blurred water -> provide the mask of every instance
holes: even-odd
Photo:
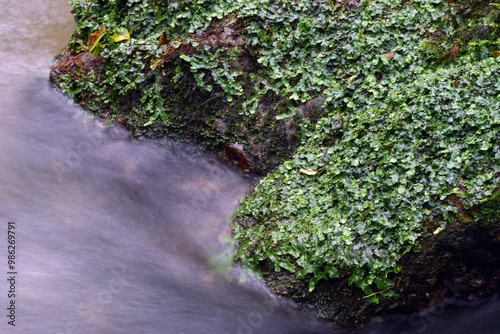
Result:
[[[242,178],[188,146],[172,146],[170,142],[140,143],[130,140],[126,131],[115,128],[107,129],[99,122],[90,118],[48,84],[49,63],[66,45],[75,26],[66,0],[31,0],[19,2],[0,0],[0,61],[0,272],[0,333],[228,333],[347,333],[329,324],[317,322],[300,315],[288,301],[274,297],[261,283],[250,281],[240,285],[236,268],[226,276],[216,273],[228,263],[213,257],[226,249],[219,239],[229,234],[228,221],[239,200],[251,190],[251,180]],[[446,305],[445,311],[430,311],[420,317],[393,316],[362,331],[369,333],[497,333],[500,327],[498,322],[499,302],[495,300],[471,306]],[[16,327],[8,325],[7,225],[8,221],[16,221]]]

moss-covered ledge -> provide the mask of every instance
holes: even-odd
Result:
[[[457,219],[444,231],[437,235],[430,234],[420,240],[422,247],[420,252],[412,251],[402,256],[398,263],[405,269],[400,273],[389,276],[396,284],[389,288],[400,297],[382,299],[378,304],[369,302],[365,293],[349,284],[350,271],[346,270],[341,272],[338,278],[331,278],[319,281],[313,291],[309,292],[309,281],[312,277],[311,273],[303,279],[297,279],[296,275],[285,269],[276,272],[272,260],[266,259],[259,265],[265,281],[275,293],[292,298],[300,305],[303,310],[318,318],[334,321],[341,326],[352,328],[360,327],[377,317],[397,312],[406,314],[417,313],[428,307],[437,305],[441,310],[444,303],[453,303],[458,300],[471,301],[497,293],[500,280],[500,226],[499,222],[471,224]]]
[[[226,17],[209,25],[206,31],[190,37],[191,45],[183,38],[179,38],[171,45],[161,47],[163,52],[158,59],[142,58],[144,74],[149,77],[143,82],[144,86],[128,89],[126,93],[116,93],[112,102],[104,103],[101,97],[114,88],[106,82],[103,72],[109,70],[110,64],[100,56],[95,56],[90,52],[74,52],[72,46],[63,52],[51,71],[51,81],[61,87],[83,106],[93,111],[110,122],[123,123],[129,128],[133,137],[144,137],[155,138],[167,136],[179,139],[186,138],[218,152],[222,158],[250,172],[265,174],[275,169],[281,163],[291,158],[300,141],[299,124],[303,116],[299,114],[281,119],[277,116],[289,113],[285,99],[270,90],[261,96],[256,109],[252,114],[241,112],[247,96],[254,95],[255,75],[265,75],[261,67],[245,49],[242,34],[244,23],[233,17]],[[228,71],[240,73],[237,79],[242,93],[229,99],[224,90],[214,80],[212,73],[208,70],[201,71],[202,83],[196,81],[189,63],[180,57],[195,54],[206,49],[224,50],[220,57],[231,55],[231,62]],[[145,95],[142,89],[156,89],[155,96],[162,104],[162,117],[152,119],[151,112],[145,105]],[[309,104],[300,105],[311,120],[321,112],[321,106],[313,106]],[[91,83],[102,87],[95,90],[80,86]],[[148,81],[154,81],[153,87],[148,87]],[[88,39],[80,43],[89,43]]]
[[[267,175],[237,211],[234,225],[235,259],[244,266],[260,273],[275,292],[292,297],[315,315],[348,327],[361,326],[377,315],[397,311],[411,312],[449,295],[450,287],[460,287],[460,297],[467,299],[487,295],[498,289],[499,272],[500,160],[500,39],[500,5],[478,1],[410,0],[337,1],[325,0],[241,0],[74,0],[77,28],[68,47],[50,73],[52,82],[85,107],[110,121],[126,123],[135,137],[177,136],[202,143],[241,168]]]

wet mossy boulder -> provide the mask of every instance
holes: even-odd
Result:
[[[396,284],[388,288],[399,297],[381,299],[376,303],[368,301],[367,294],[360,289],[353,288],[349,281],[352,272],[348,270],[339,271],[338,278],[330,278],[319,281],[313,291],[309,291],[309,281],[313,275],[309,274],[302,279],[297,279],[297,275],[283,268],[277,271],[272,261],[268,258],[259,264],[263,278],[275,293],[292,298],[297,302],[304,311],[316,317],[336,322],[340,326],[351,328],[362,327],[375,318],[393,313],[416,314],[427,308],[432,306],[442,310],[445,305],[456,303],[458,300],[471,301],[490,296],[497,292],[500,279],[500,225],[497,221],[490,223],[479,222],[471,223],[457,219],[438,235],[430,233],[419,240],[421,247],[419,252],[411,251],[403,255],[398,262],[404,268],[400,273],[388,275]]]
[[[233,17],[226,17],[221,20],[214,20],[204,32],[170,41],[164,46],[160,42],[161,33],[152,44],[159,49],[160,53],[137,58],[139,70],[128,64],[123,64],[131,72],[124,75],[125,84],[113,72],[122,72],[115,59],[85,51],[79,52],[70,46],[60,57],[51,70],[51,80],[84,107],[93,111],[110,122],[123,123],[129,128],[133,137],[157,138],[166,136],[198,143],[218,152],[222,158],[248,172],[264,174],[273,170],[281,163],[291,158],[299,143],[299,124],[303,116],[299,114],[280,119],[275,116],[289,113],[285,99],[271,90],[261,95],[252,114],[245,112],[243,108],[247,96],[255,94],[256,76],[266,76],[262,68],[245,48],[242,33],[245,26],[243,22]],[[221,60],[226,58],[227,73],[237,73],[237,78],[226,84],[238,85],[239,91],[234,95],[228,95],[213,77],[221,73],[209,71],[219,65],[220,59],[211,58],[207,69],[202,69],[194,74],[188,56],[203,55],[206,49],[216,51]],[[308,106],[307,111],[321,112],[321,106]],[[74,39],[84,38],[81,33],[75,33]],[[91,41],[79,41],[91,48]]]
[[[467,300],[497,292],[500,273],[499,253],[500,127],[498,112],[500,87],[496,84],[500,67],[497,57],[500,39],[492,35],[472,41],[461,38],[460,30],[475,24],[465,16],[459,25],[452,19],[460,16],[455,5],[439,1],[413,1],[401,4],[382,2],[361,2],[355,7],[335,3],[330,28],[325,28],[311,18],[321,34],[336,42],[330,44],[331,84],[321,92],[326,97],[322,106],[327,115],[313,125],[302,124],[305,140],[293,157],[264,179],[238,210],[235,225],[236,258],[245,266],[259,273],[276,293],[291,297],[318,317],[331,320],[347,327],[360,327],[377,316],[391,312],[413,312],[455,295]],[[494,26],[494,14],[481,21]]]
[[[433,0],[381,0],[369,1],[291,0],[225,1],[205,0],[175,1],[145,0],[74,0],[77,28],[68,47],[50,73],[52,81],[78,103],[110,121],[126,123],[134,137],[176,136],[204,144],[243,169],[267,175],[243,202],[234,221],[235,261],[261,275],[274,292],[291,297],[315,315],[347,327],[359,327],[379,315],[391,312],[412,312],[447,297],[476,298],[497,292],[500,273],[499,253],[500,179],[500,80],[500,41],[498,37],[498,6],[494,3]]]

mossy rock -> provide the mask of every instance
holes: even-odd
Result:
[[[343,271],[338,278],[319,281],[311,293],[308,289],[308,277],[304,279],[297,279],[296,275],[284,269],[276,271],[272,262],[268,259],[261,262],[260,266],[263,277],[274,293],[293,298],[304,311],[316,317],[335,322],[341,326],[351,328],[358,328],[381,316],[393,313],[417,313],[428,307],[455,303],[459,300],[464,301],[471,301],[492,295],[497,291],[500,280],[500,227],[498,221],[487,224],[464,222],[456,220],[449,228],[437,235],[432,235],[421,240],[422,248],[420,252],[409,252],[402,257],[399,262],[404,268],[401,274],[390,275],[395,284],[391,289],[400,297],[384,299],[377,304],[367,301],[366,295],[359,289],[349,283],[350,271]]]
[[[232,17],[228,17],[223,20],[212,23],[204,33],[195,36],[197,47],[193,47],[181,39],[173,46],[164,47],[165,52],[160,59],[152,60],[147,58],[140,60],[144,63],[145,72],[155,72],[160,88],[159,92],[168,120],[163,122],[160,118],[146,125],[152,116],[144,107],[143,95],[140,87],[127,92],[110,105],[103,106],[99,97],[91,91],[78,88],[74,89],[76,101],[86,108],[90,106],[100,116],[108,120],[125,124],[130,130],[133,137],[139,138],[144,137],[155,138],[168,136],[179,139],[189,139],[219,153],[221,157],[245,171],[260,174],[265,174],[275,169],[278,165],[292,157],[300,140],[298,130],[303,115],[298,115],[285,119],[277,120],[276,116],[287,112],[285,100],[270,90],[260,98],[255,114],[242,113],[242,104],[247,96],[252,95],[255,81],[249,74],[263,73],[262,68],[243,47],[242,31],[245,27],[244,23]],[[205,48],[224,48],[226,56],[229,52],[238,52],[238,56],[232,59],[230,72],[242,72],[237,81],[243,88],[243,94],[235,97],[229,101],[223,89],[215,83],[210,71],[203,71],[205,87],[200,86],[191,72],[189,64],[179,55],[192,55]],[[102,81],[102,70],[106,64],[102,57],[95,57],[89,52],[77,53],[68,48],[51,69],[51,81],[57,85],[64,85],[63,77],[70,79],[73,88],[78,81],[89,80]],[[318,117],[322,107],[316,103],[315,105],[305,104],[306,113],[315,113],[310,118]],[[207,91],[206,86],[214,87]],[[109,85],[104,88],[110,89]]]

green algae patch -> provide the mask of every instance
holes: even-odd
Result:
[[[500,177],[500,74],[499,5],[493,2],[426,0],[397,1],[267,0],[247,1],[73,0],[77,28],[66,51],[51,71],[52,81],[83,106],[110,120],[127,123],[134,136],[182,136],[205,144],[245,170],[268,174],[236,212],[234,225],[235,259],[247,268],[261,273],[274,291],[310,303],[320,316],[348,326],[358,326],[376,313],[414,300],[407,297],[418,272],[426,269],[419,254],[427,254],[429,272],[438,276],[439,246],[474,231],[491,254],[498,254],[498,234],[483,231],[498,230]],[[426,294],[439,295],[435,284],[417,289],[421,300]],[[499,274],[486,274],[483,285],[494,286]],[[489,273],[497,265],[481,268]],[[410,259],[418,259],[418,271]],[[452,249],[458,253],[465,242]],[[489,263],[499,263],[496,256]]]
[[[395,1],[363,1],[354,9],[338,4],[328,11],[327,6],[311,0],[293,8],[302,13],[293,20],[293,10],[286,9],[285,19],[261,16],[263,29],[268,31],[256,45],[265,45],[266,38],[276,49],[267,48],[266,57],[281,62],[281,71],[275,73],[275,79],[292,78],[286,71],[295,68],[297,86],[283,84],[282,93],[292,99],[306,100],[315,92],[314,83],[321,79],[321,89],[326,98],[322,109],[328,114],[316,123],[302,126],[302,145],[292,159],[264,179],[238,210],[235,227],[238,259],[246,266],[258,271],[264,263],[271,263],[274,270],[291,272],[299,279],[307,279],[310,293],[320,280],[337,278],[348,273],[348,283],[362,289],[367,299],[375,303],[388,296],[396,297],[394,277],[406,269],[397,262],[406,253],[420,251],[420,238],[429,235],[437,235],[459,218],[472,224],[479,221],[498,222],[499,203],[487,200],[497,198],[500,178],[499,61],[493,54],[500,42],[494,33],[483,43],[464,41],[458,51],[457,40],[445,36],[459,36],[448,13],[455,15],[454,8],[441,1],[413,1],[402,4]],[[307,57],[301,56],[308,51],[294,49],[298,44],[308,48],[310,41],[319,41],[310,48],[319,47]],[[313,60],[317,70],[301,73],[300,64]],[[281,48],[279,36],[283,30],[294,38]],[[458,198],[459,207],[468,211],[468,216],[460,215],[451,198]],[[429,47],[437,44],[443,51],[436,55]],[[490,16],[490,26],[496,24]]]
[[[474,220],[497,220],[499,204],[494,202],[487,208],[480,205],[498,191],[500,168],[498,102],[498,87],[488,96],[470,89],[470,82],[480,79],[472,72],[480,70],[484,79],[500,71],[500,64],[495,60],[489,59],[480,64],[464,64],[459,67],[437,70],[416,80],[406,88],[407,100],[401,105],[398,97],[390,93],[384,101],[388,105],[386,110],[371,109],[368,105],[357,109],[355,113],[334,117],[342,136],[338,144],[331,147],[303,144],[291,161],[287,162],[261,182],[253,194],[244,201],[238,212],[239,220],[245,221],[250,217],[256,217],[252,225],[237,223],[237,239],[240,243],[238,255],[245,264],[255,267],[266,258],[271,259],[277,269],[282,268],[296,272],[299,279],[313,273],[308,285],[311,291],[319,279],[338,276],[338,271],[347,268],[354,268],[349,280],[369,295],[395,284],[386,277],[390,272],[397,273],[403,269],[396,262],[404,252],[419,248],[418,238],[425,234],[425,221],[442,222],[432,231],[436,234],[457,218],[458,209],[448,200],[451,195],[456,196],[464,208],[481,207]],[[325,168],[315,175],[301,173],[300,168],[314,169]],[[325,126],[319,121],[313,136]],[[391,291],[387,290],[380,296],[389,295]],[[456,81],[468,84],[453,85]]]

